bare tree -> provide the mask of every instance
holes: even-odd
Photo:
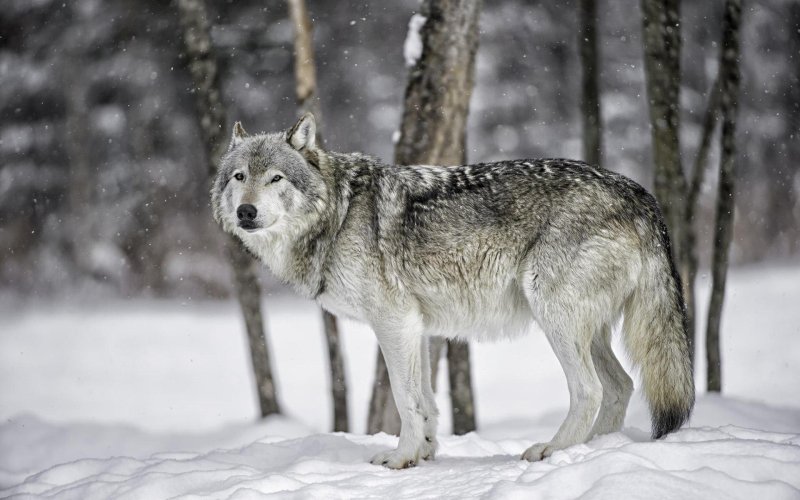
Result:
[[[317,144],[323,144],[321,134],[321,116],[319,102],[316,91],[317,87],[316,71],[314,58],[312,26],[304,0],[289,0],[288,3],[291,17],[295,32],[295,65],[296,95],[301,114],[309,111],[315,115],[317,126]],[[347,432],[349,428],[347,401],[347,385],[337,319],[332,313],[321,309],[324,334],[328,350],[333,408],[333,430],[339,432]]]
[[[396,147],[395,162],[399,164],[423,164],[456,165],[466,163],[466,124],[473,83],[475,55],[478,43],[478,22],[481,0],[428,0],[422,5],[421,16],[412,21],[410,37],[420,36],[421,50],[420,54],[407,54],[415,59],[410,69],[399,140]],[[450,388],[453,412],[453,433],[462,434],[475,430],[474,399],[472,391],[468,344],[448,341],[447,348]],[[385,431],[391,421],[378,404],[388,400],[387,392],[391,389],[382,356],[379,352],[368,427],[375,430],[374,423],[380,421]],[[437,354],[430,362],[433,366],[438,360]]]
[[[679,97],[681,73],[680,68],[681,41],[679,0],[642,0],[645,74],[650,117],[653,154],[655,169],[655,193],[663,212],[672,243],[672,256],[679,270],[684,287],[688,284],[686,205],[685,199],[687,186],[681,163],[679,136],[679,125],[680,108]],[[687,328],[690,353],[694,353],[694,342],[693,329]],[[687,312],[687,318],[695,315],[692,310]],[[692,308],[693,304],[687,302],[687,308]]]
[[[206,5],[203,0],[178,0],[177,3],[186,55],[186,61],[193,80],[197,114],[205,146],[208,165],[207,174],[210,181],[214,178],[227,137],[225,125],[226,117],[218,82],[218,68],[211,41]],[[236,293],[244,317],[256,382],[261,415],[265,416],[280,412],[271,366],[264,328],[260,302],[261,290],[256,270],[256,262],[245,250],[239,241],[229,235],[226,240],[228,258],[233,271]]]
[[[601,165],[602,143],[602,129],[598,79],[597,18],[596,0],[579,0],[580,28],[579,40],[582,69],[582,85],[581,106],[583,117],[583,159],[589,164]]]
[[[707,366],[707,390],[713,392],[720,392],[722,383],[719,341],[719,334],[728,266],[729,250],[733,230],[732,225],[734,214],[734,169],[736,116],[740,81],[739,62],[740,45],[739,30],[741,19],[741,0],[726,0],[725,5],[720,61],[720,114],[722,119],[720,160],[714,245],[712,268],[713,279],[706,336]]]

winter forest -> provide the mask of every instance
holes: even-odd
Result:
[[[0,497],[23,498],[532,498],[797,498],[800,494],[800,309],[800,30],[800,4],[795,0],[429,0],[371,1],[271,0],[253,1],[9,0],[0,12]],[[574,402],[564,372],[538,325],[525,337],[493,344],[431,338],[431,379],[439,409],[438,453],[402,472],[369,463],[374,454],[397,447],[402,425],[384,360],[370,326],[331,314],[296,294],[219,227],[212,217],[209,191],[237,120],[251,133],[285,131],[305,112],[314,112],[323,149],[341,152],[359,151],[399,165],[459,165],[525,158],[575,158],[627,176],[653,193],[661,206],[686,306],[688,339],[697,401],[689,424],[659,440],[650,439],[650,416],[638,372],[616,332],[612,345],[635,388],[622,430],[553,452],[541,461],[518,460],[530,445],[551,439]]]

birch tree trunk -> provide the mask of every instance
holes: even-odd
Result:
[[[214,179],[227,137],[225,126],[226,117],[219,90],[217,61],[214,56],[206,7],[204,0],[177,0],[178,10],[186,54],[186,62],[194,83],[197,113],[205,147],[208,164],[207,174],[210,180]],[[236,294],[244,317],[257,389],[261,416],[280,413],[263,323],[260,300],[261,292],[256,271],[255,261],[232,235],[227,235],[226,243],[228,258],[234,274]]]
[[[583,159],[588,163],[601,166],[602,142],[602,129],[598,77],[597,21],[596,0],[580,0],[579,4],[580,24],[581,29],[579,43],[582,68],[582,87],[581,106],[583,118]]]
[[[655,171],[655,194],[662,209],[672,244],[672,256],[682,280],[684,296],[689,279],[688,268],[686,209],[686,197],[687,183],[681,166],[679,135],[680,104],[679,100],[680,82],[680,57],[681,45],[679,0],[642,0],[644,53],[644,62]],[[687,331],[690,353],[694,352],[694,338],[687,320]],[[687,318],[695,316],[692,310],[687,312]],[[694,306],[687,302],[687,309]]]
[[[422,6],[421,15],[425,21],[418,33],[421,43],[421,50],[410,69],[399,140],[396,147],[395,160],[397,164],[420,164],[457,165],[466,163],[466,125],[473,84],[475,55],[478,43],[478,21],[480,10],[480,0],[427,0]],[[472,390],[468,343],[446,342],[453,413],[454,434],[462,434],[475,430],[474,399]],[[385,430],[395,431],[386,425],[399,421],[399,417],[375,414],[381,411],[378,402],[387,400],[386,392],[390,387],[383,359],[379,352],[369,420],[371,425],[381,419]],[[439,359],[431,359],[432,365]],[[372,430],[378,426],[368,425]],[[413,29],[409,36],[415,36]]]
[[[734,183],[735,135],[740,77],[738,60],[740,51],[739,29],[741,20],[741,0],[726,0],[723,22],[723,31],[720,61],[720,113],[722,120],[720,164],[712,271],[713,280],[706,336],[707,366],[707,390],[711,392],[721,392],[722,381],[719,336],[727,273],[730,243],[732,239],[734,210]]]
[[[296,95],[301,113],[310,112],[314,114],[317,125],[317,143],[322,145],[321,128],[321,116],[317,90],[316,70],[314,58],[312,25],[304,0],[288,0],[290,14],[295,32],[295,65]],[[349,422],[347,404],[347,385],[343,357],[341,351],[338,324],[335,315],[320,308],[323,321],[323,329],[329,356],[329,365],[331,380],[331,391],[333,406],[333,431],[346,433],[349,429]]]

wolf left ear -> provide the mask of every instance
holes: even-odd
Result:
[[[241,123],[242,122],[237,121],[234,125],[231,140],[229,146],[228,151],[230,151],[236,146],[242,142],[248,135]]]
[[[311,149],[315,149],[316,133],[315,117],[310,113],[306,113],[287,133],[287,142],[294,148],[299,151],[305,148]]]

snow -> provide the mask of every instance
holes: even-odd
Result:
[[[513,342],[472,346],[479,431],[465,436],[451,436],[446,391],[440,391],[440,450],[436,460],[405,471],[392,471],[368,464],[369,457],[396,444],[396,436],[363,436],[376,345],[372,334],[362,324],[342,323],[353,433],[326,433],[331,419],[325,356],[317,307],[290,297],[266,298],[272,354],[284,415],[253,424],[256,414],[246,345],[236,307],[232,304],[155,301],[97,304],[4,304],[0,323],[0,496],[75,498],[376,498],[800,498],[800,403],[795,395],[800,374],[800,266],[740,269],[731,274],[723,327],[724,396],[704,394],[700,383],[697,405],[689,426],[655,443],[649,439],[649,417],[643,399],[635,395],[623,430],[559,452],[539,464],[520,461],[518,455],[534,442],[548,439],[562,421],[569,402],[563,375],[540,331]],[[703,373],[703,350],[699,350],[697,371]],[[447,387],[443,369],[437,385]]]
[[[423,45],[420,32],[427,19],[423,16],[419,14],[413,14],[409,21],[409,25],[407,35],[404,44],[403,50],[406,67],[414,67],[422,54],[423,50]]]

